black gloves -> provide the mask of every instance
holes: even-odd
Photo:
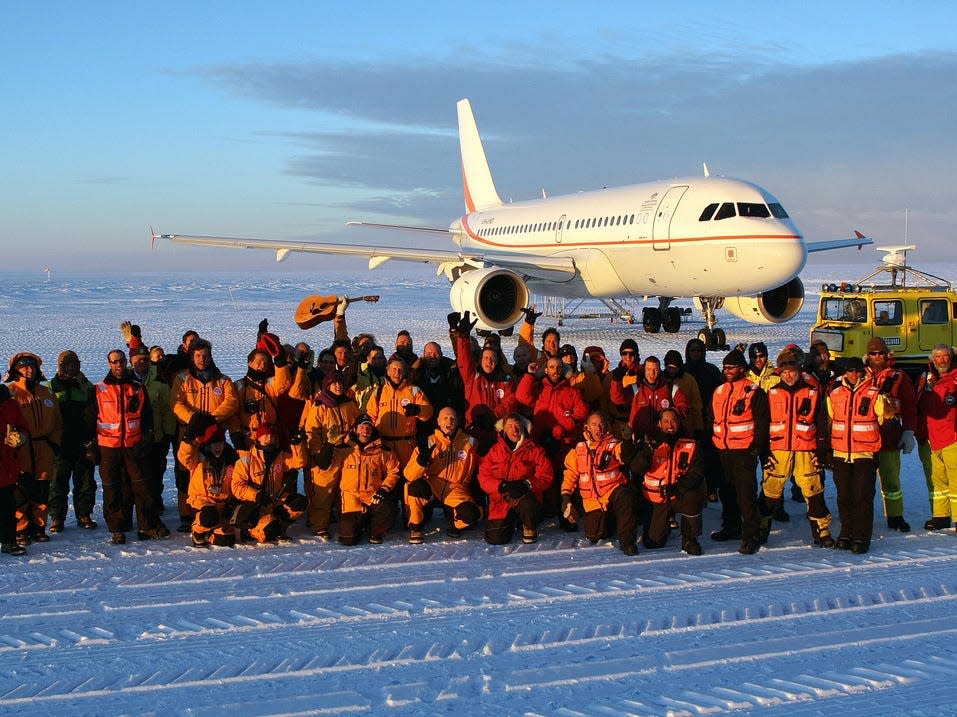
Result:
[[[454,332],[458,330],[458,326],[461,320],[461,314],[458,312],[452,312],[447,315],[447,319],[449,327],[449,332]]]
[[[289,438],[288,440],[290,445],[294,446],[302,444],[307,438],[305,432],[300,428],[294,430],[289,434]]]
[[[389,491],[382,487],[376,490],[371,499],[371,504],[375,506],[380,504],[390,498],[390,491]]]
[[[428,499],[432,497],[432,493],[431,488],[427,480],[420,478],[408,483],[407,488],[408,495],[411,497],[423,499]]]
[[[533,307],[526,307],[520,309],[525,316],[524,321],[530,325],[534,325],[538,317],[542,316],[542,312],[535,312]]]
[[[334,446],[330,443],[326,443],[318,453],[313,455],[312,462],[314,466],[322,470],[326,470],[332,465],[334,453]]]
[[[268,321],[265,317],[258,325],[258,329],[257,336],[260,336],[268,332]]]
[[[477,323],[478,322],[477,318],[473,320],[471,318],[470,312],[466,311],[458,324],[457,329],[458,333],[464,336],[468,336]]]
[[[421,408],[418,404],[410,403],[403,406],[403,412],[405,416],[410,417],[418,416],[421,412]]]
[[[191,416],[183,433],[183,439],[188,442],[191,442],[199,436],[203,435],[209,428],[216,424],[216,421],[211,414],[198,411]]]
[[[614,379],[621,382],[625,376],[627,372],[627,368],[623,366],[619,366],[611,372]]]
[[[499,493],[512,500],[519,500],[531,490],[531,484],[526,480],[521,481],[501,481],[499,488]]]

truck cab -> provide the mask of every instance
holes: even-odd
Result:
[[[957,295],[950,282],[907,265],[906,255],[915,245],[876,248],[887,253],[878,269],[858,281],[825,284],[822,288],[817,319],[810,332],[811,341],[822,340],[828,347],[832,356],[838,360],[853,356],[864,357],[866,343],[873,337],[882,338],[894,356],[896,366],[915,375],[926,368],[929,355],[934,346],[941,343],[953,346],[957,341]]]

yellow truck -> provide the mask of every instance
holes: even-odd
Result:
[[[810,329],[810,341],[823,340],[836,360],[856,355],[863,358],[867,342],[873,337],[881,337],[894,355],[897,366],[915,374],[926,368],[929,354],[935,345],[943,343],[952,346],[957,342],[957,294],[949,281],[907,266],[906,251],[917,248],[913,244],[876,248],[887,253],[879,267],[859,281],[824,284],[822,288],[816,323]]]

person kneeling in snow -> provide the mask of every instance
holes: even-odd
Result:
[[[567,453],[564,464],[564,476],[561,488],[561,505],[563,517],[572,524],[577,523],[578,510],[573,501],[576,489],[580,495],[584,512],[584,534],[593,545],[607,536],[606,523],[610,512],[614,517],[620,548],[625,555],[636,555],[638,551],[636,544],[637,522],[637,495],[630,485],[625,470],[634,454],[634,443],[618,441],[609,431],[608,421],[601,412],[593,412],[587,417],[583,432],[584,439]]]
[[[232,480],[234,465],[238,458],[236,451],[225,442],[225,432],[210,414],[194,414],[184,434],[190,438],[181,442],[177,455],[179,462],[189,470],[188,503],[196,512],[192,527],[192,542],[195,547],[218,546],[234,546],[236,541],[235,528],[230,522],[235,502],[232,490]]]
[[[395,494],[400,478],[400,469],[397,455],[383,444],[372,418],[364,413],[357,416],[347,444],[335,450],[328,443],[317,464],[320,469],[325,470],[331,467],[338,472],[341,501],[338,542],[344,545],[356,545],[364,530],[369,532],[369,543],[382,544],[384,535],[394,524],[397,512]]]
[[[277,428],[271,424],[259,424],[252,427],[253,444],[248,451],[241,451],[234,467],[232,485],[235,496],[241,503],[236,512],[234,522],[241,530],[248,530],[248,535],[258,542],[288,541],[286,531],[290,525],[303,515],[307,507],[306,497],[296,492],[296,470],[302,467],[302,462],[291,453],[279,449]]]
[[[408,481],[405,488],[405,502],[409,517],[410,543],[419,544],[423,541],[423,530],[426,517],[426,508],[433,499],[450,511],[449,527],[447,532],[450,537],[459,537],[462,530],[473,527],[481,518],[482,511],[470,492],[470,487],[477,465],[477,452],[475,439],[458,429],[458,418],[454,408],[446,407],[439,412],[438,426],[434,432],[418,445],[403,473]]]
[[[498,440],[482,461],[479,471],[479,483],[489,497],[489,510],[485,538],[489,544],[498,545],[510,542],[517,522],[522,524],[524,544],[537,542],[537,527],[543,516],[543,496],[554,480],[552,465],[545,453],[528,435],[528,420],[516,413],[509,413],[498,424]]]

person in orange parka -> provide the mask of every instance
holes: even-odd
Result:
[[[448,532],[449,537],[459,537],[461,531],[472,527],[481,519],[482,511],[471,493],[470,488],[477,466],[477,456],[474,438],[458,429],[458,419],[455,409],[446,406],[439,412],[437,429],[417,447],[404,471],[407,481],[405,495],[406,510],[409,517],[410,543],[417,544],[422,542],[427,505],[434,499],[450,512]]]
[[[18,543],[27,544],[32,541],[45,542],[49,540],[46,531],[49,489],[55,470],[55,460],[61,439],[62,427],[60,411],[52,391],[40,381],[45,379],[41,371],[42,360],[37,354],[22,352],[11,357],[6,379],[11,395],[20,407],[30,440],[19,449],[21,475],[15,494],[16,501]]]
[[[236,541],[235,528],[230,522],[235,501],[232,488],[232,477],[235,463],[239,457],[235,449],[225,443],[225,433],[222,427],[206,414],[197,414],[190,432],[194,440],[184,440],[179,447],[177,458],[190,472],[188,499],[189,505],[197,512],[192,527],[192,542],[195,547],[205,547],[209,545],[232,547]]]
[[[424,391],[407,380],[408,368],[403,360],[397,357],[390,360],[386,367],[386,381],[370,393],[365,409],[366,413],[373,419],[384,445],[395,453],[402,470],[407,464],[415,447],[419,422],[427,422],[433,416],[433,409]]]
[[[479,484],[489,497],[488,518],[485,535],[486,542],[496,545],[509,543],[512,538],[517,522],[522,524],[524,544],[537,542],[537,527],[543,516],[542,505],[545,491],[554,483],[554,469],[543,449],[528,436],[528,420],[516,413],[510,413],[499,422],[498,441],[482,460],[479,470]]]
[[[233,469],[232,488],[235,498],[242,503],[237,510],[237,527],[248,531],[249,535],[258,542],[289,541],[286,531],[290,525],[303,515],[307,508],[306,496],[297,493],[295,484],[296,470],[303,467],[297,456],[300,451],[288,452],[280,449],[278,432],[275,426],[268,424],[253,425],[253,443],[248,451],[241,451]]]
[[[188,368],[176,374],[171,387],[171,403],[173,412],[180,425],[180,439],[193,414],[207,413],[213,416],[220,425],[227,427],[230,420],[238,409],[238,399],[233,382],[218,369],[213,360],[211,344],[204,339],[197,338],[190,343],[187,355],[189,362]],[[194,514],[187,501],[188,494],[189,472],[184,467],[176,465],[176,484],[178,493],[180,522],[178,532],[190,532]]]
[[[0,430],[5,438],[0,446],[0,551],[11,555],[18,556],[25,554],[27,549],[16,542],[16,504],[14,493],[20,474],[20,465],[18,450],[28,442],[27,424],[16,401],[12,399],[9,389],[6,385],[0,383]]]

